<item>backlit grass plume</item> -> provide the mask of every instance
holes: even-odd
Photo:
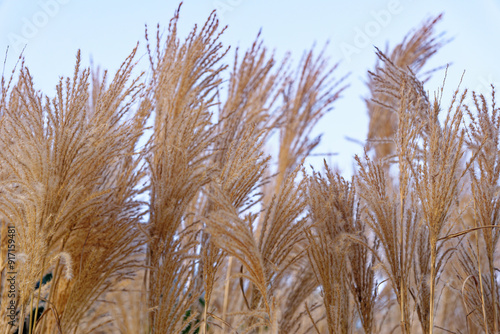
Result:
[[[364,156],[355,156],[355,172],[348,178],[331,164],[309,167],[321,138],[316,128],[348,87],[341,63],[329,63],[328,49],[309,49],[296,63],[292,54],[279,57],[265,46],[262,32],[248,48],[233,51],[221,41],[226,27],[221,27],[215,12],[183,37],[178,26],[181,16],[178,8],[166,29],[146,30],[145,57],[137,57],[141,46],[136,46],[114,74],[85,67],[78,51],[73,76],[60,79],[52,96],[38,90],[31,72],[21,56],[10,77],[1,79],[0,115],[0,333],[23,333],[238,334],[339,333],[497,333],[500,325],[497,246],[500,237],[498,195],[500,117],[493,87],[491,102],[481,94],[458,88],[447,102],[443,86],[432,97],[423,65],[447,42],[435,30],[442,15],[429,19],[393,49],[375,50],[377,65],[369,72],[367,106],[370,120]],[[147,72],[138,71],[145,61]]]

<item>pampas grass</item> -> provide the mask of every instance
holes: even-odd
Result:
[[[369,73],[367,105],[370,122],[364,156],[356,156],[356,173],[350,180],[325,162],[322,170],[308,169],[307,160],[321,140],[312,131],[347,87],[346,78],[326,57],[326,49],[310,49],[295,66],[289,54],[280,60],[266,49],[260,33],[248,50],[236,50],[231,60],[220,38],[226,28],[220,26],[215,12],[183,38],[176,29],[181,16],[178,8],[165,31],[159,25],[154,36],[146,30],[148,73],[136,73],[137,46],[114,75],[82,67],[78,52],[73,77],[61,79],[52,98],[37,90],[28,67],[21,57],[10,78],[3,78],[0,105],[0,330],[4,333],[273,333],[497,333],[500,325],[496,248],[499,240],[498,175],[500,118],[492,87],[491,99],[458,87],[451,101],[443,101],[443,86],[431,96],[425,83],[432,72],[422,73],[422,67],[447,41],[434,31],[442,15],[426,21],[393,49],[376,50],[377,64]],[[10,243],[15,242],[15,262],[8,259]],[[8,282],[12,264],[16,269],[14,286]],[[7,306],[12,304],[14,322],[9,322]]]

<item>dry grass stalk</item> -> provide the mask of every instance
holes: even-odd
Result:
[[[366,202],[366,223],[375,234],[380,243],[380,248],[383,252],[380,265],[390,281],[400,307],[401,329],[403,333],[408,333],[411,326],[410,319],[409,289],[411,285],[410,276],[416,244],[416,235],[418,224],[418,213],[413,210],[410,205],[412,198],[404,200],[389,189],[390,185],[383,166],[376,162],[372,161],[366,156],[367,163],[363,163],[361,159],[357,158],[360,169],[358,181],[360,197]],[[405,199],[408,194],[408,188],[399,188]]]
[[[276,74],[271,72],[275,63],[273,57],[266,57],[266,49],[262,47],[262,43],[258,38],[244,55],[242,60],[238,63],[238,51],[235,55],[234,67],[230,75],[228,90],[229,94],[223,106],[219,112],[217,128],[219,135],[213,145],[214,153],[212,160],[212,165],[218,173],[212,179],[230,198],[233,205],[241,212],[248,210],[259,203],[261,196],[255,193],[263,180],[263,175],[268,158],[264,158],[262,148],[266,139],[275,125],[276,119],[270,112],[276,99],[282,71],[278,70]],[[216,273],[226,255],[211,241],[208,234],[203,236],[204,244],[204,277],[206,297],[205,310],[210,306],[211,296],[216,278]],[[218,209],[209,198],[202,214],[205,216]],[[226,321],[227,308],[223,307],[222,321]],[[229,289],[231,280],[227,280],[225,290]],[[227,305],[226,296],[222,304]],[[231,265],[228,269],[228,275],[231,270]]]
[[[380,70],[378,75],[372,73],[374,90],[383,99],[373,101],[384,107],[384,96],[390,96],[396,104],[389,107],[398,117],[397,127],[392,140],[394,144],[394,154],[391,158],[396,161],[398,168],[398,180],[397,185],[393,186],[388,167],[390,160],[386,159],[373,161],[365,154],[366,163],[356,156],[359,168],[358,183],[360,195],[366,204],[366,221],[377,237],[385,259],[380,264],[390,280],[400,306],[401,328],[403,333],[408,333],[411,327],[410,318],[410,306],[409,293],[411,286],[410,274],[415,255],[415,250],[421,214],[415,199],[411,194],[413,184],[411,176],[412,164],[416,157],[418,150],[416,146],[418,135],[422,129],[416,121],[422,119],[422,115],[428,106],[428,100],[419,81],[414,77],[413,73],[404,71],[398,67],[382,53],[378,51],[379,58],[383,63],[384,69]]]
[[[320,140],[320,136],[313,139],[309,138],[314,127],[324,114],[332,109],[332,103],[339,98],[346,86],[341,86],[345,78],[335,79],[333,74],[338,65],[329,68],[328,60],[324,55],[325,49],[316,56],[312,49],[302,57],[296,74],[288,77],[283,93],[282,120],[282,125],[280,129],[280,141],[278,161],[278,177],[275,184],[278,188],[286,175],[295,169],[305,157],[307,157],[318,144]]]
[[[349,333],[350,315],[348,287],[347,286],[347,271],[346,260],[347,254],[345,241],[339,239],[333,240],[326,233],[321,233],[314,235],[310,232],[307,233],[309,244],[308,254],[312,263],[318,281],[321,285],[329,333]],[[336,247],[331,245],[336,243]]]
[[[177,22],[179,18],[178,10],[170,23],[164,48],[160,46],[161,41],[158,28],[156,51],[149,51],[152,70],[152,87],[155,117],[154,133],[148,146],[149,156],[147,160],[151,174],[151,191],[150,220],[148,224],[149,306],[151,310],[150,325],[154,333],[181,333],[186,327],[190,326],[196,315],[192,306],[198,299],[201,292],[196,284],[196,262],[192,259],[198,256],[195,250],[198,244],[193,226],[188,226],[184,223],[191,201],[196,198],[202,187],[209,182],[210,170],[206,168],[210,155],[206,153],[214,141],[215,132],[211,128],[211,114],[209,109],[214,103],[216,88],[220,83],[219,73],[226,67],[218,64],[225,53],[218,39],[222,32],[218,27],[218,19],[212,14],[199,32],[195,26],[183,44],[179,40],[177,34]],[[191,312],[189,319],[183,319],[187,311]]]
[[[393,79],[387,69],[388,62],[382,62],[382,64],[377,63],[376,69],[368,81],[368,87],[370,91],[370,98],[365,100],[367,106],[370,119],[368,134],[368,147],[375,149],[375,157],[378,159],[388,158],[395,154],[395,145],[391,141],[395,134],[398,126],[397,111],[399,104],[397,97],[380,91],[380,85],[376,82],[391,82]],[[406,36],[403,41],[399,44],[390,52],[387,50],[384,52],[391,63],[404,70],[409,69],[418,75],[425,64],[446,42],[439,37],[441,36],[435,36],[435,26],[442,18],[442,14],[432,19],[427,20],[420,28]]]
[[[415,189],[421,203],[423,217],[428,229],[428,234],[430,249],[430,288],[429,297],[430,301],[429,318],[429,333],[433,333],[436,291],[435,290],[439,277],[439,273],[443,264],[443,257],[447,255],[447,251],[442,252],[438,241],[449,228],[450,220],[455,203],[460,191],[459,182],[464,175],[462,168],[461,161],[464,154],[463,144],[465,132],[461,129],[463,101],[465,97],[465,91],[455,108],[455,97],[451,104],[442,128],[438,122],[438,118],[441,107],[437,100],[429,111],[427,121],[424,125],[429,127],[429,134],[423,138],[423,156],[414,170],[415,176]]]
[[[130,104],[125,103],[125,99],[135,99],[139,88],[136,79],[129,84],[135,50],[118,71],[109,87],[103,86],[92,108],[89,99],[89,70],[80,71],[79,53],[73,79],[61,80],[57,88],[57,97],[50,100],[35,90],[29,71],[23,66],[20,71],[19,79],[10,96],[2,121],[1,146],[8,148],[0,153],[1,163],[8,176],[2,180],[2,197],[0,209],[8,224],[16,226],[18,247],[20,253],[18,285],[20,293],[18,301],[20,331],[23,331],[24,317],[39,318],[42,309],[52,309],[52,314],[59,314],[59,318],[47,316],[34,327],[24,328],[25,332],[62,330],[66,332],[84,327],[81,322],[88,312],[99,303],[98,299],[108,290],[111,283],[129,276],[139,263],[131,258],[141,243],[134,225],[140,218],[140,203],[132,198],[140,191],[134,189],[143,176],[138,159],[133,156],[135,146],[143,130],[142,123],[145,119],[143,108],[137,109],[137,116],[125,121],[124,115],[130,112]],[[43,277],[50,274],[54,277],[49,286],[37,289]]]
[[[365,333],[371,333],[373,329],[373,320],[376,294],[374,265],[375,258],[365,246],[368,242],[356,199],[355,185],[343,179],[338,173],[336,175],[325,163],[325,176],[315,172],[309,180],[309,204],[317,236],[307,235],[312,245],[308,253],[312,260],[319,281],[324,291],[324,304],[327,309],[327,318],[330,332],[348,332],[350,321],[349,308],[350,292]],[[359,239],[360,242],[351,243],[346,237],[353,239]]]

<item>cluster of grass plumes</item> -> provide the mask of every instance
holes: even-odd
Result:
[[[455,93],[447,108],[442,102],[443,88],[432,99],[423,87],[428,74],[419,74],[424,64],[446,42],[433,31],[441,16],[426,22],[391,51],[377,51],[378,65],[369,73],[367,106],[370,119],[365,156],[355,158],[358,169],[349,181],[325,162],[323,171],[307,172],[306,161],[321,139],[311,137],[314,127],[346,88],[344,76],[337,76],[337,65],[328,63],[324,51],[308,50],[292,71],[290,56],[278,59],[264,47],[260,34],[244,54],[239,49],[228,66],[228,48],[219,41],[224,31],[213,12],[201,28],[195,27],[183,41],[177,34],[178,10],[163,36],[159,27],[155,39],[146,34],[149,71],[136,76],[136,47],[108,84],[107,75],[81,67],[79,53],[73,77],[61,80],[52,99],[37,90],[23,59],[8,80],[3,78],[0,105],[0,332],[5,333],[368,333],[497,333],[500,326],[500,300],[496,264],[499,216],[500,116],[493,92],[490,106],[484,96],[472,92],[472,104],[466,104],[467,91]],[[10,294],[8,244],[15,229],[15,295]],[[278,148],[269,146],[275,136]]]

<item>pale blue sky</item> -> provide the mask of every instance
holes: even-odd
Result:
[[[328,158],[348,175],[352,172],[353,155],[363,153],[360,146],[345,140],[345,136],[365,140],[368,120],[362,97],[366,96],[365,81],[367,77],[366,71],[373,68],[375,61],[373,45],[384,49],[387,41],[392,45],[398,43],[411,28],[418,27],[425,18],[444,12],[444,18],[438,25],[438,30],[455,39],[435,55],[427,69],[452,62],[448,75],[445,100],[456,87],[462,74],[466,70],[463,87],[488,92],[488,83],[500,83],[500,69],[498,65],[500,22],[500,0],[454,1],[367,0],[363,1],[291,0],[186,0],[181,11],[180,29],[184,35],[195,23],[203,24],[212,9],[219,8],[222,24],[230,26],[222,38],[226,44],[246,48],[254,39],[260,28],[267,48],[276,49],[278,56],[290,50],[295,60],[316,41],[319,46],[330,40],[328,51],[332,64],[341,61],[337,74],[341,76],[351,71],[348,81],[351,86],[317,128],[317,133],[324,133],[323,142],[316,152],[339,152],[338,156]],[[177,5],[178,1],[75,0],[0,0],[0,49],[1,53],[10,45],[10,52],[7,70],[11,69],[23,45],[27,44],[25,53],[26,62],[34,77],[36,86],[49,95],[53,94],[55,85],[60,75],[71,75],[77,50],[81,48],[83,64],[88,65],[91,55],[95,63],[114,72],[138,41],[144,46],[144,26],[146,22],[153,30],[158,22],[166,27]],[[426,87],[432,91],[441,84],[444,73],[439,71]],[[363,46],[358,39],[359,32],[368,30],[372,34]],[[346,47],[356,47],[356,53],[346,54]],[[319,166],[321,158],[312,158],[310,163]],[[145,58],[141,64],[146,68],[147,63]],[[382,11],[390,16],[381,16]]]

